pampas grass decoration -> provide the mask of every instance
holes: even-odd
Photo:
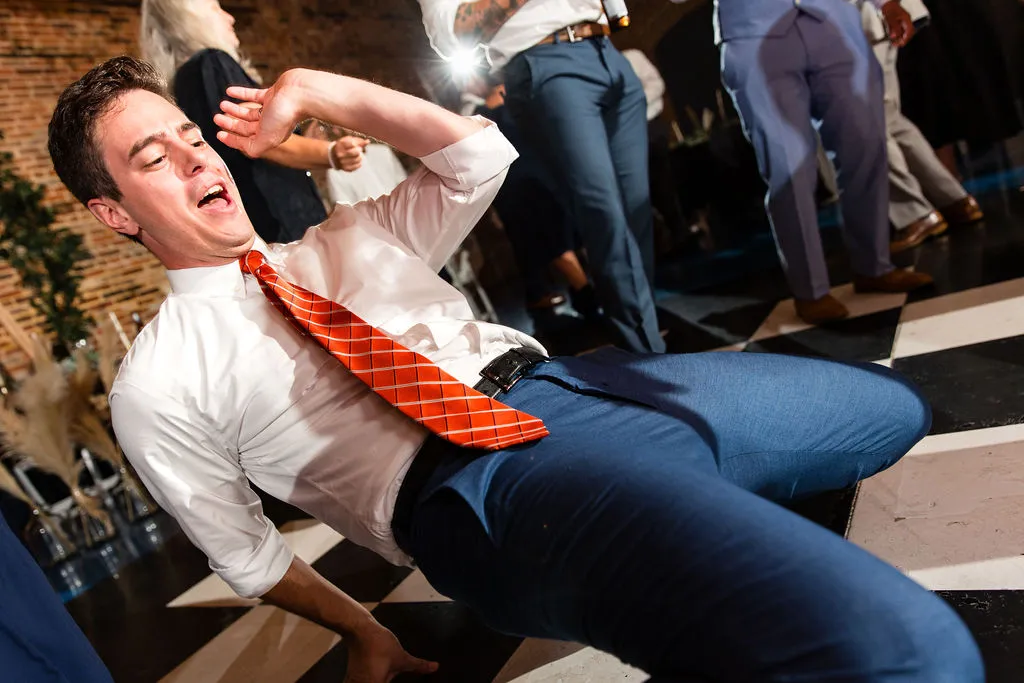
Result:
[[[108,536],[113,534],[113,526],[109,516],[96,500],[86,495],[77,484],[83,463],[77,460],[70,432],[72,418],[69,382],[62,368],[53,358],[48,348],[37,338],[33,338],[34,372],[22,381],[14,397],[14,404],[21,414],[5,407],[0,408],[0,427],[7,451],[16,457],[28,459],[37,467],[60,477],[69,489],[74,500],[85,514],[99,520]],[[82,521],[88,538],[88,524]]]
[[[116,373],[121,352],[117,332],[112,322],[108,319],[100,319],[95,335],[95,344],[98,354],[98,372],[105,391],[105,396],[109,396]]]
[[[4,465],[0,464],[0,489],[34,508],[35,506],[29,499],[20,486],[14,477]]]

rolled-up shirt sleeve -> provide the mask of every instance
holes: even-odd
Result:
[[[423,18],[423,22],[429,41],[436,52],[443,57],[449,57],[456,52],[461,43],[454,32],[455,17],[459,8],[466,0],[419,0]]]
[[[387,195],[355,204],[354,209],[393,234],[435,270],[440,269],[465,238],[490,205],[501,186],[510,165],[519,155],[494,123],[480,117],[474,117],[486,124],[483,128],[456,142],[420,159],[423,165]]]
[[[294,555],[274,525],[265,518],[259,498],[251,488],[235,456],[218,441],[213,430],[206,427],[202,415],[165,396],[156,396],[136,385],[122,382],[115,384],[110,399],[113,426],[122,449],[157,502],[176,519],[190,540],[207,555],[210,567],[241,597],[259,597],[278,583],[290,566]]]

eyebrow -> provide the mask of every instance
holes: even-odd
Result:
[[[166,133],[162,132],[152,134],[135,143],[131,148],[128,154],[128,160],[130,161],[138,154],[153,143],[166,138]],[[181,135],[191,130],[200,128],[197,124],[191,121],[187,121],[178,126],[177,133]]]

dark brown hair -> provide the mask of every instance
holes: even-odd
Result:
[[[106,166],[95,135],[97,121],[111,110],[122,95],[134,90],[145,90],[161,96],[174,104],[163,80],[155,69],[147,63],[129,56],[119,56],[108,60],[95,67],[65,89],[60,96],[50,121],[48,147],[54,169],[61,180],[78,200],[84,204],[94,198],[107,197],[120,202],[122,195]]]

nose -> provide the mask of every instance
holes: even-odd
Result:
[[[235,19],[232,14],[224,10],[222,10],[222,11],[225,15],[229,23],[229,25],[234,26],[235,22]]]
[[[208,165],[206,153],[207,146],[197,147],[188,144],[184,166],[189,177],[194,176],[206,169]]]

